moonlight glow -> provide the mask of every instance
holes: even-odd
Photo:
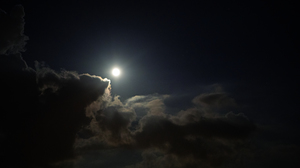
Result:
[[[115,68],[112,70],[112,74],[115,76],[119,76],[120,74],[120,70],[117,68]]]

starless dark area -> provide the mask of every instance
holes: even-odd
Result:
[[[288,2],[249,1],[244,2],[236,1],[161,1],[106,1],[23,1],[5,0],[0,3],[0,70],[2,92],[0,126],[0,167],[15,168],[66,168],[94,168],[98,167],[115,168],[193,168],[227,168],[231,167],[260,168],[299,167],[300,150],[299,145],[299,106],[298,65],[299,47],[296,42],[298,32],[296,3]],[[110,73],[115,66],[121,70],[121,75],[117,78]]]

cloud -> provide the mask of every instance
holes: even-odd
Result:
[[[135,133],[135,137],[137,145],[140,148],[146,149],[153,148],[160,149],[163,153],[168,155],[171,154],[176,156],[183,160],[190,158],[195,158],[195,161],[199,160],[208,164],[222,163],[223,160],[233,157],[241,144],[243,144],[244,140],[255,130],[255,125],[241,114],[228,113],[226,116],[214,118],[203,117],[189,122],[184,122],[184,124],[176,124],[173,120],[166,117],[156,116],[148,116],[143,118],[140,122],[141,126],[140,130]],[[186,120],[183,118],[179,118],[181,119]]]
[[[150,149],[152,150],[146,150],[142,153],[143,161],[134,165],[127,166],[126,168],[150,168],[154,167],[159,168],[180,168],[186,166],[174,155],[165,155],[158,151],[154,149]]]
[[[227,110],[227,108],[236,106],[235,101],[218,86],[215,91],[198,95],[192,100],[193,106],[171,114],[166,112],[169,107],[165,102],[173,96],[156,94],[135,96],[126,100],[124,103],[120,101],[118,96],[112,97],[110,93],[111,86],[109,80],[93,75],[67,71],[58,72],[37,62],[35,68],[28,67],[20,53],[23,49],[27,37],[23,35],[24,23],[24,11],[22,6],[16,6],[9,16],[1,10],[1,23],[6,26],[1,27],[0,54],[2,53],[0,65],[1,87],[3,91],[0,122],[1,158],[1,168],[8,164],[12,167],[41,167],[74,165],[79,160],[90,154],[92,150],[109,151],[116,149],[125,149],[129,151],[141,151],[143,159],[139,163],[130,165],[134,167],[197,167],[201,166],[211,167],[221,165],[229,159],[234,159],[247,144],[247,140],[256,129],[255,125],[243,113],[235,113],[228,111],[224,114],[219,113],[219,110]]]
[[[216,92],[218,93],[214,93],[202,94],[194,98],[193,101],[194,104],[198,104],[203,106],[205,107],[207,106],[219,108],[231,106],[233,107],[236,106],[234,99],[228,97],[226,93],[222,92]]]
[[[156,115],[165,115],[164,112],[166,107],[165,106],[165,102],[164,104],[165,99],[171,97],[168,95],[163,95],[154,94],[150,95],[138,95],[133,97],[126,100],[125,106],[133,108],[139,117],[142,117],[147,114]]]
[[[136,96],[127,100],[124,105],[117,97],[111,98],[109,81],[96,76],[67,71],[58,72],[36,63],[35,71],[21,63],[19,68],[4,69],[1,74],[4,80],[0,86],[6,90],[4,103],[10,110],[1,109],[5,112],[1,119],[1,132],[3,144],[8,147],[3,149],[7,153],[3,156],[7,161],[3,163],[12,162],[16,157],[22,161],[13,164],[17,166],[25,164],[31,166],[45,166],[50,164],[63,165],[80,155],[84,156],[92,150],[106,150],[112,148],[117,148],[135,151],[139,150],[147,152],[142,155],[145,159],[139,163],[131,165],[138,167],[145,164],[156,165],[165,165],[165,167],[174,167],[174,165],[166,165],[172,161],[179,167],[204,165],[208,166],[221,165],[225,160],[234,158],[255,129],[254,124],[242,113],[236,114],[229,112],[225,115],[214,113],[210,106],[199,106],[196,102],[194,107],[179,111],[175,114],[164,113],[168,107],[164,102],[169,96],[156,94],[152,95]],[[205,93],[193,99],[202,98],[213,93]],[[22,62],[22,58],[18,56],[18,61]],[[227,97],[224,93],[219,97]],[[12,151],[19,151],[17,155]],[[150,159],[152,155],[157,157]]]
[[[24,51],[24,47],[28,38],[28,37],[23,34],[24,32],[24,25],[25,23],[23,17],[25,16],[24,9],[21,5],[18,5],[13,8],[9,14],[0,9],[0,26],[1,24],[0,31],[0,55],[3,54],[14,54],[19,52]]]
[[[189,165],[197,166],[202,165],[208,166],[221,165],[227,159],[233,159],[238,153],[238,151],[243,149],[243,144],[247,143],[247,139],[251,136],[256,129],[255,125],[242,113],[235,114],[231,111],[224,115],[207,115],[208,112],[213,113],[212,110],[207,110],[207,107],[197,106],[181,111],[174,115],[164,113],[167,107],[163,101],[170,96],[154,94],[154,95],[135,96],[126,100],[124,104],[116,97],[104,107],[99,105],[93,113],[94,117],[91,127],[98,140],[92,142],[88,139],[80,141],[86,143],[91,150],[93,146],[102,146],[99,148],[104,149],[110,146],[134,150],[141,150],[146,152],[143,162],[131,166],[136,167],[145,167],[145,165],[162,165],[162,163],[171,163],[168,161],[162,161],[173,159],[173,163],[178,162],[177,166],[182,167]],[[158,158],[150,160],[146,156],[159,154]],[[135,110],[146,111],[139,117],[137,117]],[[196,97],[193,101],[199,97],[203,97],[211,94],[205,93]],[[165,165],[165,167],[174,167],[174,165]],[[222,93],[223,98],[228,96],[224,93]],[[155,152],[152,155],[151,151]]]
[[[1,127],[0,131],[2,142],[1,146],[4,150],[2,164],[12,164],[12,167],[24,165],[31,166],[43,166],[63,160],[72,159],[75,157],[73,146],[75,142],[77,134],[82,128],[89,124],[91,119],[86,116],[85,108],[93,102],[99,99],[109,87],[109,82],[100,77],[87,74],[77,74],[76,72],[64,71],[58,73],[49,68],[42,67],[38,65],[36,70],[27,67],[26,64],[22,64],[22,59],[19,54],[4,56],[2,60],[7,62],[1,62],[1,88],[5,90],[2,95],[3,97],[2,103],[6,106],[2,106]],[[13,68],[7,68],[6,64],[13,61],[17,62]]]

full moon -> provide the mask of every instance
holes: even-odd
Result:
[[[120,74],[120,70],[117,68],[115,68],[112,70],[112,74],[115,76],[119,76]]]

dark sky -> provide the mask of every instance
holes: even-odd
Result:
[[[7,0],[0,3],[0,41],[2,102],[0,126],[1,164],[13,167],[72,167],[76,168],[113,167],[133,168],[146,167],[203,167],[208,168],[251,167],[298,167],[300,151],[299,144],[299,99],[298,66],[299,46],[295,44],[298,32],[297,23],[297,7],[295,3],[285,2],[251,1],[244,2],[236,1],[165,1],[161,2],[149,1],[46,1],[21,1]],[[118,77],[112,76],[111,71],[114,67],[119,67],[122,74]]]

